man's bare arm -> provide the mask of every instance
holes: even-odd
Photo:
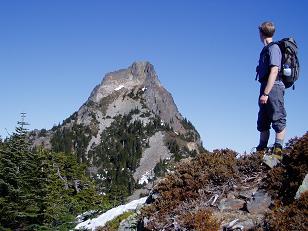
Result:
[[[278,73],[279,70],[277,66],[273,66],[272,68],[271,66],[271,69],[267,83],[266,87],[263,93],[266,95],[261,95],[260,99],[260,103],[262,104],[266,104],[268,99],[268,96],[265,96],[269,94],[272,88],[277,77]]]

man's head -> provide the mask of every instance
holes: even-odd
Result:
[[[268,21],[264,22],[259,26],[260,37],[264,39],[265,38],[272,38],[274,35],[275,31],[275,27],[273,23]]]

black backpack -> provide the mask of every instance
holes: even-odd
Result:
[[[298,48],[296,43],[294,39],[292,38],[285,38],[281,40],[276,42],[272,42],[264,48],[265,50],[263,51],[267,52],[269,47],[273,45],[273,44],[277,44],[279,47],[281,51],[282,57],[281,63],[280,78],[283,82],[286,88],[293,86],[293,90],[294,88],[294,84],[297,79],[298,79],[299,75],[299,71],[300,67],[299,62],[297,55]],[[258,69],[258,65],[256,71],[257,72],[256,79],[257,80],[259,76]]]
[[[283,82],[286,88],[293,86],[293,90],[295,81],[299,78],[299,68],[300,70],[299,60],[297,55],[298,49],[297,45],[294,39],[292,38],[285,38],[281,40],[274,43],[278,45],[281,51],[282,55],[282,60],[280,73],[281,79]]]

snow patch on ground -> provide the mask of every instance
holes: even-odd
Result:
[[[126,212],[130,210],[134,210],[136,209],[138,205],[144,204],[147,198],[148,197],[144,197],[137,200],[132,201],[129,203],[125,205],[121,205],[112,209],[109,210],[103,214],[96,218],[87,220],[79,224],[75,227],[75,230],[84,230],[82,229],[90,230],[94,230],[100,226],[104,226],[107,222]]]

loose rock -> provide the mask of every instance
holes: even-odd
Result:
[[[280,161],[272,155],[265,154],[263,158],[263,161],[268,167],[273,168],[280,163]]]
[[[222,199],[220,202],[219,206],[217,207],[219,208],[221,212],[226,211],[232,211],[242,209],[244,207],[245,201],[244,201],[240,199]]]
[[[272,202],[272,201],[268,194],[262,191],[257,191],[253,196],[249,202],[247,202],[247,210],[252,214],[264,214],[268,209],[268,208]]]

